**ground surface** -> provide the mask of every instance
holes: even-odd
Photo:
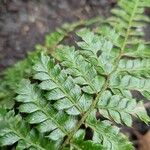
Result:
[[[108,17],[110,8],[114,6],[114,0],[4,0],[7,1],[0,5],[0,70],[3,70],[4,68],[13,64],[18,60],[24,58],[27,51],[33,50],[35,45],[43,42],[45,34],[53,31],[56,27],[60,26],[64,23],[69,22],[73,22],[81,19],[90,18],[94,16],[104,15]]]
[[[42,44],[44,41],[44,36],[48,33],[54,31],[56,27],[60,27],[63,23],[74,22],[82,19],[91,18],[94,16],[109,16],[111,8],[115,6],[115,0],[3,0],[4,2],[0,4],[0,71],[4,70],[6,67],[10,66],[19,60],[23,59],[26,55],[27,51],[34,50],[34,46],[37,44]],[[132,141],[138,137],[138,144],[142,141],[149,143],[150,136],[150,132],[147,132],[149,127],[137,121],[134,121],[133,129],[122,129],[131,136]],[[150,39],[149,30],[150,26],[145,29],[146,33],[146,39]],[[145,149],[143,148],[139,150],[149,150],[148,146]],[[135,97],[139,97],[138,93],[134,93]],[[149,111],[150,108],[149,103],[146,107]],[[145,12],[150,15],[150,11],[148,10]],[[135,141],[134,144],[137,145],[137,141]],[[143,145],[147,145],[146,143]]]

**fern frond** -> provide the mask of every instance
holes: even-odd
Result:
[[[148,0],[119,0],[118,3],[118,7],[114,8],[112,11],[113,17],[110,17],[108,20],[108,21],[114,28],[114,25],[116,29],[118,28],[121,33],[121,34],[124,38],[128,34],[129,37],[126,42],[131,44],[137,43],[138,43],[140,39],[142,43],[143,34],[144,35],[142,31],[146,23],[150,23],[150,18],[144,14],[144,7],[150,7],[150,4]]]
[[[85,94],[83,95],[82,96],[81,88],[76,84],[75,84],[73,79],[71,76],[67,76],[67,72],[66,74],[65,70],[61,70],[61,68],[57,63],[56,66],[54,60],[42,55],[40,62],[35,67],[34,65],[34,69],[36,72],[34,78],[42,81],[39,86],[40,86],[41,89],[46,90],[48,91],[46,95],[47,99],[50,100],[55,100],[56,102],[53,106],[59,110],[64,109],[66,109],[66,112],[71,115],[77,115],[82,113],[89,108],[90,104],[91,104],[92,100],[90,96]],[[84,101],[84,105],[83,107],[83,103]],[[85,110],[83,109],[84,107],[85,109]]]
[[[6,115],[2,117],[4,118],[0,118],[0,146],[6,146],[11,145],[15,143],[17,143],[16,149],[19,150],[29,149],[38,150],[43,150],[54,149],[54,143],[51,142],[42,136],[39,132],[34,129],[33,128],[30,132],[30,128],[28,124],[23,120],[22,119],[20,115],[15,116],[13,111],[9,111],[9,112],[5,114]]]
[[[121,133],[119,133],[119,128],[114,126],[108,121],[97,121],[97,119],[92,116],[95,116],[96,111],[92,111],[94,112],[91,112],[87,118],[86,122],[85,124],[93,130],[93,138],[92,140],[96,143],[102,143],[105,148],[105,149],[118,150],[123,149],[121,150],[126,150],[128,147],[128,149],[132,149],[132,147],[131,143],[126,140],[125,139]],[[124,141],[122,144],[121,141]]]
[[[86,57],[88,61],[89,61],[95,66],[97,71],[100,73],[106,73],[106,74],[110,73],[113,69],[113,65],[116,57],[117,57],[117,53],[114,52],[113,45],[118,44],[116,44],[118,39],[118,34],[113,34],[112,33],[113,37],[108,36],[108,40],[107,37],[100,36],[96,34],[95,34],[88,29],[82,29],[77,32],[77,34],[80,38],[81,37],[83,41],[81,42],[77,42],[78,46],[82,49],[81,54]],[[115,40],[111,40],[111,38],[113,39]]]
[[[143,58],[141,59],[146,58],[150,58],[150,49],[149,51],[150,47],[149,45],[138,44],[138,45],[133,48],[134,49],[128,48],[126,48],[126,50],[124,54],[122,54],[122,57],[137,58]]]
[[[123,73],[129,72],[128,73],[128,74],[139,77],[144,77],[149,78],[150,76],[150,59],[135,59],[131,60],[127,59],[121,59],[119,63],[118,70],[118,72],[122,74]]]
[[[44,141],[50,140],[48,143],[55,149],[61,149],[66,150],[70,149],[77,150],[99,149],[116,150],[133,150],[132,144],[128,141],[126,137],[119,133],[119,128],[113,124],[125,124],[128,126],[132,126],[132,116],[138,117],[147,124],[150,121],[142,102],[136,102],[136,99],[133,99],[131,91],[134,90],[138,91],[147,98],[150,98],[150,75],[149,68],[150,60],[149,45],[144,44],[141,38],[143,34],[137,32],[144,25],[138,22],[142,20],[146,22],[149,20],[145,17],[142,19],[144,7],[148,4],[148,0],[120,0],[116,9],[112,11],[115,16],[109,19],[111,21],[109,26],[107,21],[103,24],[99,31],[95,33],[89,29],[85,28],[76,32],[80,39],[77,43],[76,47],[62,46],[58,46],[57,52],[52,54],[56,58],[54,59],[43,53],[36,61],[29,80],[25,79],[21,81],[16,91],[17,95],[16,99],[19,111],[23,118],[19,115],[15,117],[8,117],[0,113],[0,120],[11,122],[7,124],[0,129],[0,140],[3,146],[21,142],[19,150],[23,144],[23,149],[38,149],[47,150],[47,148],[41,146],[41,139],[37,145],[39,147],[34,147],[34,141],[32,137],[37,138],[36,136],[32,136],[32,132],[36,132],[43,137]],[[47,40],[46,47],[42,46],[46,51],[55,48],[60,41],[67,35],[64,29],[58,30],[58,34],[52,34]],[[26,119],[28,129],[25,136],[21,134],[22,128],[25,121],[21,121]],[[92,133],[91,137],[87,139],[87,132],[89,129]],[[99,114],[104,117],[104,122],[96,115]],[[29,124],[34,128],[30,131]],[[29,143],[28,137],[31,138],[31,143]],[[21,118],[18,122],[16,118]],[[68,31],[72,30],[72,26]],[[11,121],[11,118],[16,121]]]
[[[42,51],[47,53],[51,52],[52,53],[55,48],[68,34],[68,33],[72,31],[77,27],[81,25],[90,25],[90,24],[98,22],[100,20],[97,18],[86,21],[84,21],[71,24],[64,24],[61,28],[57,28],[55,32],[50,33],[52,34],[47,35],[45,41],[45,46],[37,45],[35,51],[28,53],[27,58],[21,61],[20,61],[13,66],[7,69],[0,74],[1,76],[2,74],[2,80],[0,80],[1,85],[0,86],[0,105],[4,105],[9,109],[13,108],[14,104],[14,100],[13,99],[15,95],[15,94],[14,90],[16,89],[18,84],[21,80],[23,78],[29,78],[32,74],[32,67],[35,63],[36,61],[39,57],[39,53]],[[69,26],[69,31],[68,29]]]
[[[59,46],[58,50],[57,48],[58,53],[56,53],[56,56],[58,60],[62,61],[62,63],[61,64],[67,68],[66,70],[68,74],[69,74],[76,78],[74,79],[76,83],[83,86],[82,90],[87,93],[91,94],[98,93],[101,89],[102,85],[103,86],[105,78],[97,74],[96,70],[95,69],[91,63],[84,59],[84,57],[78,52],[80,51],[75,51],[75,48],[73,47],[63,46]]]
[[[104,150],[104,148],[100,143],[96,143],[90,140],[86,140],[85,142],[84,138],[85,140],[85,130],[81,129],[79,129],[74,136],[72,141],[70,145],[70,148],[69,147],[68,150],[69,150],[71,148],[76,149],[80,149],[78,150],[82,149],[81,150],[83,149],[88,150],[94,149],[95,150]],[[67,147],[66,149],[67,150]]]
[[[112,88],[118,89],[131,90],[135,90],[140,92],[149,99],[150,97],[149,98],[150,88],[150,81],[149,77],[148,79],[140,77],[136,77],[129,75],[121,75],[119,76],[116,75],[112,76],[112,79],[110,85],[111,83]]]
[[[118,95],[112,95],[110,91],[105,91],[101,97],[98,103],[97,102],[97,107],[99,110],[100,114],[107,118],[111,120],[112,119],[116,122],[120,124],[122,123],[122,122],[128,126],[131,126],[132,124],[132,116],[136,116],[137,115],[142,120],[146,122],[149,121],[149,118],[145,116],[145,118],[143,118],[140,116],[139,115],[139,111],[142,110],[143,110],[144,113],[144,105],[142,109],[142,104],[139,110],[137,109],[139,106],[139,104],[137,104],[135,99],[131,98],[126,98],[122,96]],[[146,110],[145,113],[146,115]],[[136,108],[136,112],[135,110]]]
[[[96,108],[97,104],[106,90],[110,88],[113,92],[114,91],[118,88],[122,93],[128,93],[127,97],[125,94],[124,95],[125,98],[129,98],[130,97],[131,99],[125,99],[127,105],[129,101],[133,101],[132,105],[133,104],[136,105],[134,101],[135,100],[132,100],[130,90],[138,90],[143,93],[149,93],[149,86],[148,82],[146,83],[145,81],[149,81],[149,79],[142,78],[142,74],[141,73],[139,78],[134,76],[134,72],[135,74],[137,73],[134,69],[133,72],[132,71],[133,76],[132,76],[127,73],[126,75],[121,74],[120,76],[118,73],[119,65],[122,60],[127,48],[132,50],[133,53],[132,49],[134,45],[132,42],[130,33],[134,27],[139,27],[135,25],[134,17],[135,18],[136,17],[141,8],[140,4],[141,5],[139,0],[134,0],[130,3],[129,1],[127,2],[131,4],[132,9],[130,10],[129,17],[126,19],[128,20],[124,27],[120,29],[124,29],[123,30],[117,30],[117,32],[111,32],[111,28],[107,28],[108,30],[104,32],[105,34],[98,35],[94,33],[87,29],[83,29],[78,32],[77,31],[77,35],[81,37],[83,41],[77,43],[81,50],[81,53],[80,51],[76,52],[76,55],[73,54],[73,49],[71,53],[70,53],[71,49],[68,53],[69,53],[66,58],[60,57],[60,61],[66,66],[64,67],[68,67],[66,64],[72,64],[73,61],[70,63],[69,56],[74,56],[78,55],[78,53],[84,57],[86,61],[91,63],[101,77],[103,73],[105,77],[106,75],[106,80],[104,80],[104,85],[103,83],[102,89],[96,96],[91,106],[79,121],[77,127],[75,128],[64,142],[63,147],[67,145],[73,136],[84,122],[92,111]],[[127,125],[131,125],[131,118],[130,113],[135,114],[138,116],[138,112],[133,111],[128,113],[124,113],[130,108],[126,105],[125,104],[124,109],[125,109],[121,116],[117,113],[119,112],[114,110],[109,114],[107,114],[107,117],[112,118],[118,123],[124,122],[125,124],[125,121]],[[144,118],[140,117],[142,120],[149,121],[149,117],[148,117],[144,108],[143,106],[144,115],[145,113]],[[60,50],[58,50],[59,56],[66,50],[66,52],[68,48],[64,48]],[[111,96],[116,98],[115,103],[114,101],[116,107],[117,105],[117,98],[114,92]],[[114,40],[109,36],[108,35],[109,31],[114,36]],[[112,86],[113,81],[114,83],[120,87],[118,87]],[[113,107],[113,99],[111,99],[110,103]],[[128,116],[129,120],[123,120]],[[128,42],[128,41],[131,41],[130,48]],[[119,37],[116,33],[119,31]],[[130,76],[132,77],[128,80],[127,78]],[[120,86],[122,83],[122,81],[124,85]],[[122,102],[122,101],[120,97],[120,102]],[[107,103],[107,104],[109,108],[109,103]],[[122,110],[119,110],[120,114]],[[132,81],[130,80],[133,77]],[[135,2],[133,5],[133,1]],[[123,107],[123,103],[122,103],[122,107]],[[143,13],[143,11],[140,12]],[[82,71],[84,71],[83,68]],[[97,69],[100,68],[102,69]]]
[[[39,49],[36,50],[36,51],[29,53],[27,58],[24,60],[17,63],[12,67],[7,69],[3,72],[2,73],[2,80],[0,82],[0,105],[5,107],[9,109],[12,109],[14,105],[15,89],[16,91],[18,83],[22,80],[23,77],[25,77],[27,78],[31,76],[32,72],[32,65],[36,63],[36,59],[37,60],[41,50]]]
[[[55,140],[62,139],[71,129],[75,127],[77,121],[75,117],[71,116],[67,116],[64,112],[60,111],[59,112],[54,109],[47,100],[46,100],[41,97],[41,93],[39,89],[34,84],[32,85],[29,80],[22,80],[22,82],[21,82],[17,92],[19,94],[16,98],[17,101],[22,103],[19,107],[19,111],[22,113],[27,113],[28,115],[26,119],[30,124],[37,124],[37,127],[39,131],[43,133],[47,132],[51,132],[50,133],[49,135],[46,136],[53,140]]]
[[[103,18],[101,18],[97,17],[99,18],[94,18],[87,20],[82,20],[75,23],[69,24],[67,24],[67,23],[62,26],[61,28],[57,28],[56,31],[46,36],[46,38],[44,46],[42,46],[45,50],[46,48],[47,53],[49,53],[49,52],[53,55],[54,55],[54,51],[57,46],[64,38],[68,36],[69,33],[73,31],[78,27],[83,26],[87,26],[92,25],[96,23],[104,21],[101,19]]]

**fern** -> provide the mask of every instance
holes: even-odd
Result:
[[[11,112],[6,113],[4,117],[2,118],[0,118],[0,132],[1,130],[0,137],[0,145],[2,146],[11,145],[17,142],[16,150],[29,149],[36,150],[36,149],[40,150],[49,149],[54,149],[54,145],[52,142],[40,135],[39,134],[35,129],[32,129],[30,132],[29,124],[28,124],[24,121],[22,121],[22,119],[20,115],[14,116],[14,111],[9,111]]]
[[[28,78],[32,76],[32,67],[36,62],[39,56],[41,51],[45,51],[44,52],[53,54],[54,50],[55,50],[57,45],[68,36],[68,34],[81,26],[88,26],[92,24],[94,24],[100,21],[100,19],[98,18],[95,18],[87,20],[82,20],[82,21],[70,24],[65,24],[60,28],[56,29],[56,31],[52,33],[47,35],[45,41],[44,45],[37,45],[35,49],[35,51],[31,52],[27,55],[27,58],[15,64],[14,66],[10,67],[1,73],[2,78],[0,81],[1,85],[0,86],[0,105],[2,105],[9,109],[13,108],[14,104],[15,91],[18,85],[22,78]]]
[[[69,131],[69,127],[70,129],[70,130],[76,125],[76,121],[74,117],[70,116],[68,116],[63,112],[62,111],[58,112],[53,108],[52,107],[46,100],[42,98],[40,92],[36,87],[36,85],[31,85],[30,81],[26,80],[23,80],[20,85],[18,92],[19,96],[15,97],[18,102],[23,102],[23,103],[19,108],[20,112],[27,113],[29,114],[26,119],[31,124],[35,124],[39,125],[37,127],[42,133],[45,132],[51,131],[52,132],[48,135],[47,136],[52,139],[54,140],[58,140],[59,138],[64,137]]]
[[[54,150],[59,149],[67,150],[71,149],[76,150],[126,150],[132,150],[133,146],[123,134],[119,132],[118,125],[123,125],[132,126],[132,117],[138,117],[147,124],[150,120],[143,105],[142,101],[137,102],[132,96],[131,91],[134,90],[138,91],[147,98],[150,98],[150,63],[149,46],[143,39],[143,32],[139,34],[138,31],[141,30],[141,21],[146,22],[150,20],[146,17],[143,17],[144,7],[149,5],[148,0],[119,0],[118,7],[112,10],[113,16],[101,23],[101,26],[92,31],[88,28],[79,29],[76,33],[80,39],[77,43],[76,47],[72,46],[58,45],[67,33],[61,30],[47,37],[47,43],[41,48],[45,49],[46,53],[42,52],[40,57],[36,58],[33,64],[29,66],[30,72],[29,76],[22,76],[19,78],[20,84],[15,87],[16,95],[15,101],[19,111],[8,111],[3,108],[0,109],[0,146],[14,145],[17,150],[29,149],[46,150],[50,149]],[[51,57],[47,55],[49,49],[54,50]],[[91,136],[87,138],[90,130]],[[24,77],[27,79],[20,79]]]

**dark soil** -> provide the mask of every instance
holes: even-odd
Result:
[[[110,9],[115,6],[115,0],[2,0],[3,2],[0,1],[0,71],[4,70],[7,67],[12,65],[19,60],[23,59],[26,55],[27,51],[34,50],[35,44],[41,44],[44,42],[44,38],[47,33],[54,31],[56,27],[60,27],[64,23],[68,23],[78,21],[84,19],[91,18],[97,16],[110,16]],[[149,127],[138,121],[134,121],[133,128],[138,131],[142,134],[146,133],[148,131]],[[133,136],[134,134],[134,130],[123,128],[123,131],[132,136],[132,140],[137,138]],[[149,30],[150,30],[150,26],[145,29],[146,33],[146,39],[150,39]],[[140,94],[139,96],[136,92],[133,93],[136,98],[140,98]],[[145,12],[150,16],[150,9]],[[150,110],[150,107],[147,108]]]
[[[89,18],[96,16],[108,16],[110,8],[114,6],[115,3],[114,0],[6,0],[0,4],[0,62],[0,70],[2,70],[8,66],[12,65],[17,61],[25,57],[27,51],[33,50],[35,45],[43,43],[45,34],[53,31],[56,27],[60,27],[63,23],[74,22],[78,20]]]

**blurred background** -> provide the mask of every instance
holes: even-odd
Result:
[[[16,61],[25,57],[26,51],[33,50],[36,43],[37,44],[43,44],[45,34],[53,31],[56,27],[60,27],[64,23],[68,23],[77,21],[82,19],[91,18],[95,16],[110,16],[110,9],[115,6],[116,3],[115,0],[1,0],[0,9],[0,66],[0,70],[2,70],[8,66],[13,65]]]

